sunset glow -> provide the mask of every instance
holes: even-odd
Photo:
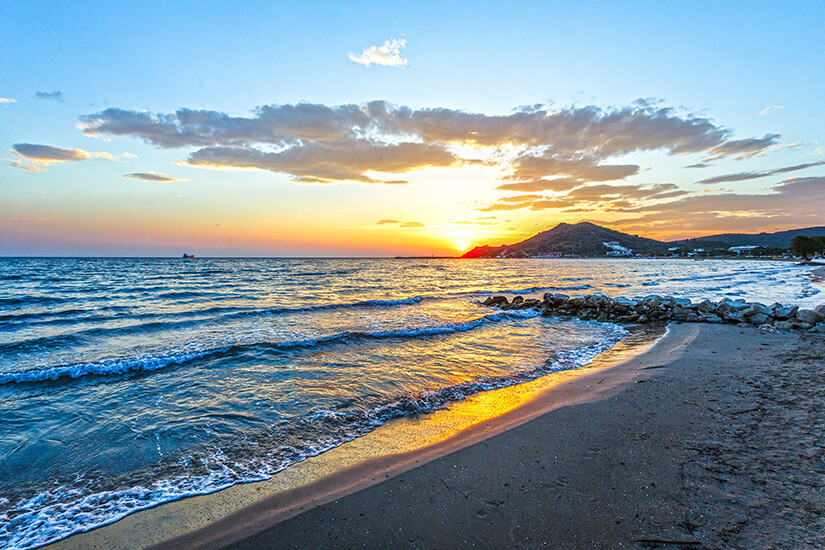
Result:
[[[158,5],[158,17],[121,10],[103,16],[92,1],[68,19],[61,4],[9,5],[0,38],[2,70],[17,77],[5,80],[0,91],[0,136],[4,148],[0,194],[0,255],[175,255],[183,249],[219,256],[347,256],[452,255],[477,245],[512,243],[562,222],[592,221],[625,232],[665,239],[729,232],[770,231],[825,224],[825,139],[810,113],[823,112],[823,98],[807,91],[821,89],[822,71],[809,72],[825,45],[817,17],[793,19],[770,14],[782,8],[766,3],[745,13],[715,6],[712,25],[702,20],[703,8],[678,31],[681,41],[662,40],[656,31],[670,14],[597,12],[571,7],[550,17],[544,4],[495,16],[496,32],[455,36],[455,21],[469,16],[459,5],[441,10],[437,25],[414,10],[375,11],[354,27],[332,26],[321,43],[309,29],[334,6],[318,5],[287,24],[267,2],[249,6],[244,14],[213,14],[199,24],[170,22],[189,20],[178,5]],[[740,48],[736,57],[720,59],[717,76],[708,74],[705,60],[717,28]],[[515,60],[496,44],[529,33],[534,44]],[[225,34],[219,46],[206,41],[210,27],[227,18],[244,31]],[[90,38],[69,23],[93,12],[103,36]],[[779,85],[795,69],[808,75],[805,87]],[[754,41],[767,27],[775,38],[769,47]],[[615,48],[630,33],[639,50]],[[585,21],[590,31],[585,45],[574,34]],[[632,30],[615,27],[618,19],[640,21]],[[132,64],[121,62],[137,48],[142,53]],[[478,21],[493,20],[474,6]],[[760,66],[759,79],[745,67]],[[679,63],[659,62],[666,57],[679,57]],[[552,18],[552,33],[543,27]]]

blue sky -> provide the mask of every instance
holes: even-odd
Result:
[[[512,242],[561,221],[592,220],[656,237],[695,235],[703,230],[782,230],[794,224],[825,225],[825,218],[808,206],[825,195],[825,166],[814,166],[710,188],[696,182],[713,177],[802,166],[823,160],[825,97],[825,9],[821,2],[634,2],[537,2],[365,3],[193,2],[104,3],[4,2],[0,30],[0,114],[0,255],[164,255],[186,248],[204,255],[382,255],[400,253],[445,253],[474,244]],[[76,122],[107,109],[167,116],[179,109],[214,111],[231,117],[254,118],[256,107],[310,103],[330,107],[379,101],[416,110],[437,109],[495,117],[509,115],[520,106],[542,104],[547,113],[589,107],[624,109],[643,97],[682,120],[698,116],[729,132],[728,141],[782,134],[753,151],[716,155],[706,168],[684,168],[713,156],[706,147],[675,155],[666,141],[642,150],[631,146],[597,159],[600,164],[631,163],[640,169],[605,185],[643,186],[674,184],[687,195],[642,197],[629,187],[603,199],[556,208],[539,207],[539,201],[566,196],[558,189],[525,199],[522,208],[496,210],[510,195],[497,189],[510,164],[489,168],[489,159],[528,143],[498,142],[485,152],[489,170],[466,164],[439,167],[430,159],[394,169],[392,180],[404,179],[405,185],[379,185],[337,178],[320,185],[297,181],[309,168],[239,170],[237,158],[198,168],[187,158],[204,144],[191,142],[172,148],[148,142],[142,132],[83,134]],[[112,155],[69,162],[50,162],[39,172],[21,170],[15,144],[31,144]],[[404,67],[357,64],[348,58],[393,39],[403,40]],[[717,193],[733,214],[721,215],[687,193]],[[152,171],[188,181],[162,182],[123,178]],[[452,135],[432,142],[438,148],[468,146]],[[684,218],[692,207],[705,223],[687,226]],[[270,151],[274,144],[253,142],[245,152]],[[416,227],[376,223],[384,218],[419,223]],[[414,130],[413,136],[395,135],[392,140],[428,141]],[[765,195],[765,207],[753,208],[752,195]],[[666,201],[683,201],[658,212],[651,207]],[[605,183],[585,177],[578,189]],[[784,193],[777,211],[769,208],[777,193]],[[455,226],[492,215],[497,219]]]

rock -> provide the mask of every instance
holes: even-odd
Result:
[[[799,310],[798,306],[787,307],[777,304],[778,307],[773,308],[773,316],[778,320],[782,321],[794,318]]]
[[[714,324],[719,324],[723,322],[722,318],[717,315],[713,314],[705,314],[698,317],[701,321]]]
[[[802,323],[808,323],[812,325],[823,321],[825,318],[814,310],[803,309],[796,312],[796,319]]]
[[[489,305],[495,306],[498,305],[506,304],[508,303],[508,299],[504,296],[492,296],[494,297],[486,299],[485,301],[485,305]],[[486,303],[489,300],[489,304]]]
[[[791,330],[795,328],[795,322],[786,320],[785,321],[781,321],[777,322],[774,326],[776,329],[785,330]]]
[[[687,308],[693,305],[691,300],[686,298],[673,298],[671,301],[677,305],[683,307],[683,308]]]
[[[768,323],[773,320],[770,316],[762,313],[759,313],[752,315],[747,318],[748,322],[755,325],[764,325]]]
[[[617,308],[624,309],[633,309],[637,305],[636,301],[623,297],[619,297],[614,302]]]
[[[822,304],[814,308],[814,311],[820,314],[821,315],[825,316],[825,304]]]
[[[820,323],[809,329],[809,332],[824,334],[825,334],[825,323]]]
[[[698,304],[697,308],[699,312],[706,313],[710,313],[716,311],[716,305],[712,302],[708,300],[704,300]]]
[[[520,304],[524,301],[523,297],[519,296],[516,296],[512,299],[511,304],[514,306],[516,306]]]
[[[745,317],[749,317],[761,314],[762,315],[771,315],[772,311],[769,307],[764,305],[760,303],[752,303],[743,313]]]
[[[745,318],[742,312],[738,312],[730,311],[726,313],[721,313],[717,309],[717,313],[719,313],[723,320],[727,322],[738,323],[744,322]]]
[[[537,299],[526,299],[522,304],[522,308],[529,308],[538,307],[541,303],[542,302]]]

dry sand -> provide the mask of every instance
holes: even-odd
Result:
[[[780,334],[730,326],[684,325],[697,333],[681,357],[658,364],[622,366],[604,371],[605,375],[622,368],[635,374],[621,385],[588,402],[561,407],[518,426],[352,494],[308,510],[230,545],[226,548],[530,548],[539,547],[562,548],[825,548],[825,336],[805,333]],[[205,543],[209,540],[188,538],[167,547]],[[254,523],[235,517],[248,531]],[[234,537],[233,530],[224,524],[224,532]]]
[[[675,325],[653,348],[615,366],[617,353],[609,352],[602,362],[549,386],[515,409],[466,428],[425,448],[381,456],[316,477],[310,484],[278,491],[278,480],[243,486],[142,511],[110,526],[63,540],[55,548],[141,548],[165,540],[158,548],[177,550],[189,548],[541,548],[825,548],[825,334],[769,333],[753,328],[692,324]],[[346,445],[319,457],[320,472],[347,454]],[[389,427],[380,442],[402,432]],[[298,471],[313,464],[312,459],[293,468]],[[492,392],[479,401],[501,399]]]

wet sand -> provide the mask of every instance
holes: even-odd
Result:
[[[539,381],[470,398],[494,407],[504,395],[519,406],[481,421],[472,420],[427,444],[408,451],[407,442],[398,442],[399,452],[383,453],[406,429],[430,426],[433,419],[404,419],[405,427],[390,426],[285,471],[270,482],[237,486],[215,494],[183,500],[135,514],[112,525],[58,542],[55,548],[235,548],[539,548],[825,548],[825,380],[825,335],[804,333],[769,333],[753,328],[699,324],[673,325],[667,335],[642,354],[632,344],[606,354],[590,367],[562,374],[552,385]],[[463,416],[458,407],[442,414],[442,420]],[[351,464],[341,468],[342,456]]]
[[[825,336],[805,333],[767,333],[757,329],[707,325],[680,325],[668,345],[613,368],[567,382],[568,389],[584,396],[544,414],[410,470],[390,474],[390,479],[315,507],[310,499],[292,501],[299,509],[286,514],[276,498],[269,501],[269,511],[261,507],[242,512],[214,527],[176,540],[163,547],[290,548],[538,548],[825,548]],[[542,398],[565,401],[563,384]],[[616,385],[605,391],[598,391],[599,381]]]

